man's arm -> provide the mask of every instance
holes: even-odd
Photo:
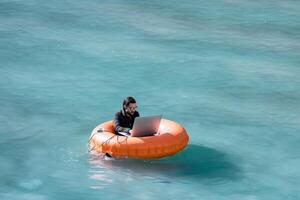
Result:
[[[113,121],[115,129],[115,132],[124,132],[129,133],[130,129],[131,128],[128,128],[120,126],[120,120],[119,115],[120,114],[116,113]]]

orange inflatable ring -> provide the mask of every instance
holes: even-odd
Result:
[[[101,124],[96,127],[93,131],[90,137],[89,142],[90,151],[98,153],[108,153],[114,157],[127,157],[143,159],[159,158],[173,155],[185,148],[188,143],[189,137],[183,127],[177,123],[173,121],[162,119],[160,125],[159,129],[158,134],[154,136],[142,137],[127,137],[114,134],[114,128],[113,121],[109,121]],[[97,130],[102,130],[100,132]]]

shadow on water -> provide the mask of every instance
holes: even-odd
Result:
[[[103,168],[109,169],[115,171],[126,171],[130,173],[154,177],[156,176],[177,177],[210,179],[214,179],[231,180],[237,179],[241,176],[241,172],[236,163],[239,161],[235,161],[227,155],[221,152],[211,148],[203,146],[194,145],[190,145],[181,152],[171,157],[161,159],[151,160],[123,159],[111,159],[107,160],[99,158],[91,157],[90,162],[93,166],[97,166]]]

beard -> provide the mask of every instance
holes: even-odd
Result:
[[[135,112],[136,111],[133,111],[125,109],[126,110],[124,110],[126,115],[131,116],[133,116]]]
[[[133,116],[135,111],[129,111],[128,114],[132,116]]]

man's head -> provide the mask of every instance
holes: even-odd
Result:
[[[129,96],[130,97],[126,97],[123,102],[123,109],[125,112],[126,113],[132,115],[133,115],[136,110],[137,106],[136,104],[136,100],[133,97]]]

